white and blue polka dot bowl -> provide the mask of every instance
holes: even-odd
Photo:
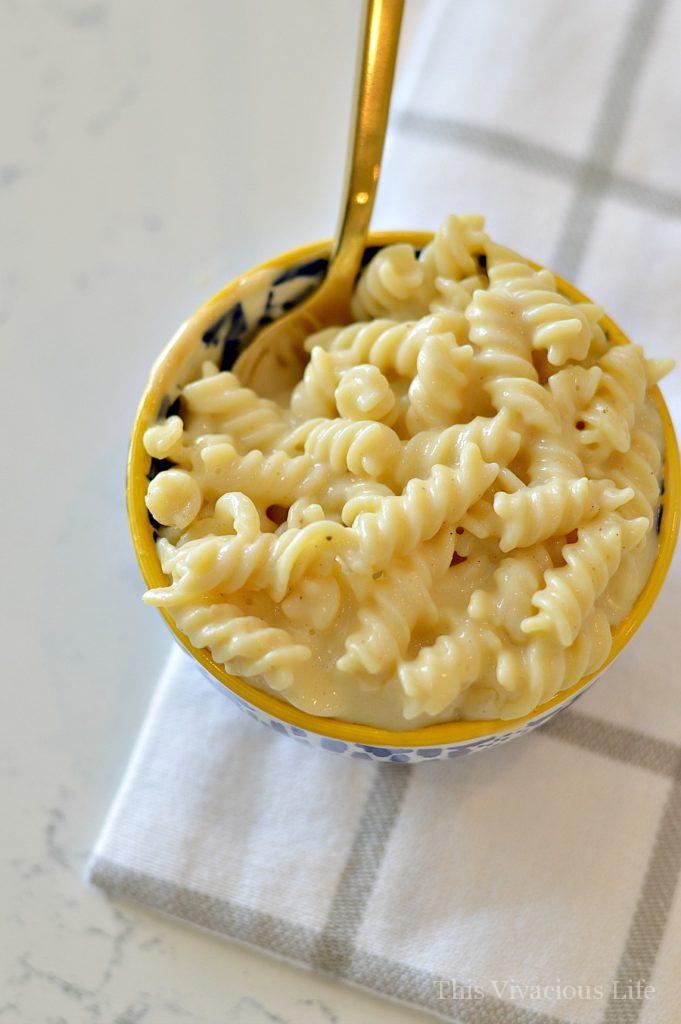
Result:
[[[673,427],[660,392],[655,388],[654,397],[663,419],[666,445],[664,492],[658,522],[659,552],[650,577],[629,616],[615,628],[611,656],[599,672],[585,678],[522,718],[506,721],[444,723],[407,731],[391,731],[308,714],[230,674],[203,650],[195,649],[176,627],[164,609],[159,609],[180,645],[191,654],[208,678],[251,717],[297,741],[356,758],[387,763],[411,763],[456,757],[509,741],[543,724],[570,705],[596,681],[633,636],[648,613],[662,585],[671,560],[679,528],[679,455]],[[144,502],[148,480],[168,464],[148,457],[141,440],[147,427],[172,412],[180,386],[197,374],[207,356],[228,370],[262,324],[270,322],[304,298],[324,278],[331,244],[325,241],[287,252],[253,269],[225,287],[185,322],[155,363],[139,407],[133,429],[128,464],[127,489],[128,514],[134,545],[144,579],[150,588],[167,584],[156,554],[155,527]],[[371,235],[364,257],[368,261],[381,246],[406,241],[421,249],[433,236],[422,232],[388,232]],[[627,339],[607,316],[602,323],[614,343],[625,343]],[[589,301],[571,285],[559,280],[560,289],[575,301]]]

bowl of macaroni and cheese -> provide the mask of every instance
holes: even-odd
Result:
[[[184,324],[154,365],[133,429],[128,470],[128,509],[134,545],[148,589],[143,600],[159,609],[173,633],[210,679],[254,718],[306,743],[365,759],[401,762],[453,757],[509,740],[547,721],[588,689],[626,645],[648,613],[664,581],[678,532],[679,460],[674,430],[657,384],[672,364],[646,357],[598,307],[561,279],[490,239],[479,216],[450,216],[437,233],[391,232],[371,235],[352,302],[353,322],[321,330],[307,339],[302,352],[271,352],[248,381],[234,374],[234,362],[261,328],[301,301],[322,281],[331,244],[308,245],[270,260],[229,284]]]

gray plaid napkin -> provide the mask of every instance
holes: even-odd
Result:
[[[681,720],[675,639],[681,574],[677,563],[654,612],[624,657],[578,705],[532,736],[472,758],[420,766],[377,766],[302,747],[249,721],[199,675],[183,654],[174,652],[159,686],[137,748],[92,859],[91,878],[113,895],[129,898],[452,1019],[483,1024],[671,1022],[681,1004],[681,900],[676,887],[681,865]],[[575,5],[549,0],[463,0],[429,7],[411,65],[400,83],[376,220],[386,226],[435,227],[448,212],[486,212],[491,234],[575,280],[656,356],[674,355],[676,330],[681,318],[681,196],[677,180],[681,151],[676,98],[681,96],[681,2],[599,0]],[[672,411],[680,412],[681,388],[674,378],[664,386]]]

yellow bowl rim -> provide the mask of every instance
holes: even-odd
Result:
[[[613,662],[642,624],[658,595],[670,565],[679,530],[681,475],[678,445],[671,417],[658,387],[651,392],[663,422],[665,453],[663,512],[658,551],[651,574],[629,615],[613,629],[613,644],[606,662],[597,670],[522,717],[508,720],[452,721],[401,731],[317,716],[301,710],[237,676],[229,674],[202,649],[195,648],[173,622],[166,609],[158,609],[177,640],[211,676],[230,691],[259,710],[290,725],[325,737],[377,747],[410,747],[451,746],[515,731],[579,694]],[[167,579],[160,567],[145,504],[149,458],[142,444],[143,432],[156,420],[160,401],[175,383],[174,374],[195,343],[193,339],[195,323],[203,321],[217,304],[223,304],[256,273],[288,266],[315,256],[329,255],[331,240],[321,240],[291,249],[255,266],[224,286],[184,322],[154,363],[134,420],[127,466],[126,496],[129,523],[134,547],[143,578],[149,588],[166,585]],[[432,231],[372,231],[366,245],[380,247],[405,241],[420,249],[434,237]],[[623,344],[630,340],[607,314],[602,321],[614,343]],[[575,302],[591,301],[574,286],[554,274],[562,292]]]

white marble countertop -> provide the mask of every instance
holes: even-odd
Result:
[[[0,731],[3,827],[0,861],[3,914],[0,939],[0,1021],[12,1024],[215,1024],[391,1022],[426,1018],[129,906],[112,905],[82,878],[87,857],[128,757],[169,642],[160,620],[140,604],[141,585],[127,533],[123,487],[128,430],[149,364],[182,319],[235,273],[274,252],[332,232],[342,172],[358,4],[335,0],[200,0],[1,0],[0,61],[4,107],[0,161],[0,322],[2,334],[3,505],[10,527],[3,529],[2,654],[5,695]]]

